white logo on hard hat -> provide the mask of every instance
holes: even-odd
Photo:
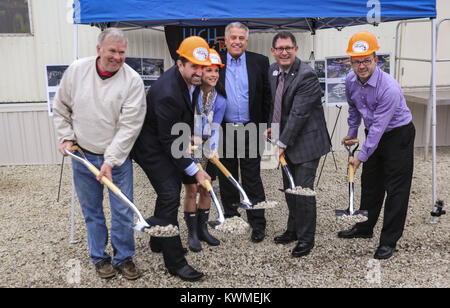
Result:
[[[354,43],[352,47],[353,51],[353,52],[357,53],[361,53],[365,52],[369,49],[369,45],[368,42],[364,41],[358,41]]]
[[[198,47],[194,49],[193,54],[193,55],[197,60],[204,61],[208,58],[208,50],[206,48],[202,47]]]
[[[214,64],[219,64],[221,63],[220,60],[219,56],[216,54],[212,53],[208,56],[210,57],[210,61]]]

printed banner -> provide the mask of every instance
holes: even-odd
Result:
[[[155,80],[156,81],[164,72],[164,59],[156,58],[129,57],[126,57],[125,62],[139,74],[143,80],[146,94],[147,94],[149,89]]]
[[[352,70],[349,56],[342,56],[340,57],[327,57],[325,61],[326,68],[325,71],[325,101],[328,106],[341,106],[347,104],[347,100],[345,92],[345,80],[347,76]],[[378,60],[377,66],[386,73],[391,74],[392,68],[391,54],[385,53],[377,54]]]
[[[169,26],[165,26],[165,32],[166,40],[169,50],[171,57],[175,62],[178,57],[176,51],[181,43],[184,39],[190,36],[199,36],[205,39],[211,48],[215,48],[218,52],[226,50],[225,41],[225,26],[196,27],[175,26],[171,25]]]
[[[53,116],[53,103],[55,95],[58,89],[64,73],[69,66],[69,64],[48,64],[45,66],[46,80],[47,98],[48,110],[49,116]]]

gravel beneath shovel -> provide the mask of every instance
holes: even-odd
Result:
[[[186,258],[191,265],[206,275],[199,283],[184,282],[170,275],[164,266],[161,254],[151,252],[148,246],[149,234],[135,232],[136,246],[135,262],[142,273],[142,278],[130,282],[120,275],[108,280],[99,279],[89,258],[85,225],[78,202],[76,202],[74,239],[78,242],[71,245],[70,223],[71,211],[71,169],[67,158],[64,170],[60,201],[56,202],[59,180],[60,166],[16,166],[0,167],[0,287],[207,287],[272,287],[276,288],[311,287],[450,287],[450,240],[449,236],[450,214],[440,217],[438,224],[430,224],[432,204],[432,161],[423,161],[423,149],[416,149],[415,168],[405,231],[397,246],[398,250],[391,259],[380,261],[373,259],[374,252],[378,245],[383,213],[371,239],[338,239],[336,233],[347,226],[338,221],[334,215],[335,209],[346,209],[348,204],[348,185],[346,175],[347,152],[334,152],[338,169],[336,170],[331,153],[328,157],[319,185],[315,187],[317,202],[317,225],[315,247],[307,257],[291,258],[291,251],[295,244],[277,245],[272,239],[286,230],[287,209],[283,194],[277,190],[282,186],[281,169],[267,169],[262,171],[267,200],[278,201],[278,205],[266,211],[267,226],[265,240],[255,244],[250,241],[250,228],[244,234],[230,234],[211,229],[211,233],[221,241],[220,246],[210,247],[202,242],[203,250],[198,253],[188,252]],[[449,212],[450,194],[450,147],[437,149],[437,197],[445,202],[445,209]],[[142,170],[135,164],[135,203],[146,218],[153,213],[156,196]],[[179,215],[179,227],[183,245],[187,248],[187,232],[180,206]],[[360,168],[355,175],[355,206],[359,209],[360,183]],[[104,207],[108,226],[110,219],[109,205]],[[215,208],[211,206],[210,221],[217,218]],[[108,243],[108,252],[112,255],[112,248]],[[109,201],[105,192],[105,204]],[[246,221],[245,211],[241,217]]]

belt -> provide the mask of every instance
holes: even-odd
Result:
[[[91,155],[99,156],[103,156],[103,154],[99,154],[91,152],[83,148],[79,145],[77,146],[84,152]]]
[[[243,126],[244,126],[249,123],[251,122],[225,122],[225,124],[230,124],[236,127]]]
[[[389,130],[390,131],[385,131],[382,136],[388,136],[393,134],[401,129],[407,128],[413,126],[413,125],[412,121],[407,124],[401,126],[395,127]],[[369,131],[366,129],[365,128],[366,137]]]

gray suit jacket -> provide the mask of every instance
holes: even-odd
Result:
[[[297,57],[286,78],[283,93],[280,127],[280,136],[279,140],[287,146],[285,151],[286,155],[292,163],[298,164],[310,161],[319,158],[330,151],[330,138],[327,130],[321,98],[321,91],[319,81],[317,75],[309,65],[302,62]],[[272,92],[272,100],[270,116],[271,122],[273,112],[275,95],[277,86],[278,74],[280,71],[278,64],[275,63],[270,66],[269,73],[269,80]]]

